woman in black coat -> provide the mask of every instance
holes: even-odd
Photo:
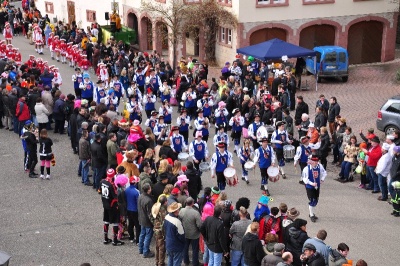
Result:
[[[159,155],[160,159],[164,154],[167,158],[171,158],[173,162],[174,161],[177,159],[177,155],[172,149],[170,146],[171,144],[170,139],[168,139],[164,141],[162,147],[160,148]]]

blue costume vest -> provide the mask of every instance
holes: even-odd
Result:
[[[308,179],[311,181],[309,182],[317,183],[317,188],[321,187],[320,186],[320,170],[319,163],[316,168],[312,168],[309,164],[307,167],[308,171]],[[315,187],[308,184],[307,183],[306,188],[311,189],[315,189]]]
[[[93,94],[94,86],[92,82],[91,81],[86,84],[85,83],[85,87],[86,88],[82,89],[81,96],[83,98],[93,98]]]
[[[205,146],[203,142],[202,142],[199,144],[194,141],[193,140],[194,156],[197,160],[203,160],[205,157]]]
[[[306,148],[304,145],[301,145],[301,151],[300,162],[302,163],[306,163],[308,162],[308,158],[310,154],[311,156],[311,148],[309,147]]]
[[[74,89],[78,89],[81,82],[83,82],[83,78],[82,75],[78,75],[77,74],[76,79],[74,82]]]
[[[222,172],[227,168],[228,164],[228,155],[226,151],[225,153],[227,154],[223,155],[218,151],[216,152],[217,156],[216,171],[217,172]]]
[[[284,144],[287,140],[286,139],[286,131],[283,131],[283,133],[278,134],[278,130],[276,130],[276,135],[275,140],[281,141],[283,142],[282,144],[276,143],[275,144],[276,149],[283,149]]]
[[[174,149],[177,153],[180,153],[182,150],[182,145],[184,140],[183,139],[180,135],[176,136],[172,136],[172,140]]]
[[[189,131],[189,124],[187,123],[186,122],[184,118],[181,118],[181,122],[180,126],[179,131],[184,132]]]
[[[139,86],[144,86],[145,84],[145,76],[141,74],[135,74],[136,82],[138,85]]]
[[[261,145],[259,148],[258,148],[260,156],[259,157],[259,167],[262,168],[268,168],[271,164],[272,150],[269,144],[265,151]]]

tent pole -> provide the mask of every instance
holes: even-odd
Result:
[[[316,74],[315,72],[316,84],[316,91],[318,91],[318,73],[316,60],[316,56],[314,56],[314,67]]]

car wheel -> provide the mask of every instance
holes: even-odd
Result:
[[[318,76],[317,79],[317,83],[321,83],[322,79],[322,78]]]
[[[385,134],[388,135],[392,134],[394,131],[399,130],[399,128],[393,125],[388,125],[390,126],[387,126],[385,130]]]
[[[342,77],[342,81],[345,82],[349,81],[348,80],[348,76],[344,77]]]

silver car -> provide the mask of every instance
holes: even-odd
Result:
[[[377,129],[381,131],[385,132],[386,135],[393,133],[395,130],[399,130],[400,128],[400,95],[391,98],[384,104],[378,112],[378,117],[376,123]]]

